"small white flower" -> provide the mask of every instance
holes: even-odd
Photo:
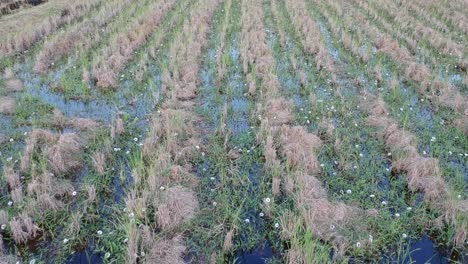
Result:
[[[12,138],[9,139],[10,142],[14,142],[14,139]]]
[[[97,231],[97,235],[102,235],[103,233],[103,231],[99,230]]]
[[[266,199],[265,197],[265,203],[267,203],[267,204],[271,202],[271,199],[267,197]]]
[[[431,137],[431,140],[429,141],[434,142],[436,141],[436,137]]]
[[[387,201],[382,201],[381,204],[383,205],[387,205]]]
[[[136,137],[133,139],[136,143],[138,140],[138,138]]]
[[[129,149],[128,151],[127,149],[126,154],[129,155],[130,153]]]
[[[23,136],[24,135],[25,137],[28,133],[29,132],[24,132]]]
[[[357,165],[354,165],[353,168],[356,169],[358,168]]]
[[[11,157],[9,157],[6,159],[8,163],[9,162],[12,161],[13,158]]]
[[[389,152],[388,151],[387,156],[391,156],[392,154],[393,153]]]
[[[3,224],[0,226],[1,230],[5,230],[6,229],[6,225],[4,224]]]
[[[161,185],[160,190],[165,190],[165,188],[166,187],[162,186]]]
[[[333,225],[330,225],[330,230],[335,230],[335,225],[331,224]]]
[[[13,201],[9,201],[7,205],[10,207],[13,205]]]
[[[326,165],[322,163],[322,164],[319,165],[322,167],[324,167]]]
[[[76,196],[77,194],[76,190],[75,192],[74,190],[72,193],[72,196]]]
[[[144,251],[141,251],[140,255],[143,257],[146,255]]]
[[[395,217],[398,217],[396,218],[400,217],[400,214],[399,213],[395,213]]]
[[[412,207],[407,207],[406,209],[407,211],[411,211],[412,209]]]
[[[362,157],[364,156],[363,153],[360,153],[359,156]]]
[[[200,146],[196,145],[195,147],[196,149],[200,149]]]
[[[69,241],[70,240],[65,238],[63,241],[63,244],[67,244]]]
[[[423,151],[423,154],[426,155],[428,153],[425,151]]]
[[[357,242],[356,245],[357,248],[360,248],[361,247],[361,243],[359,242]]]
[[[260,212],[259,215],[260,217],[264,217],[264,213],[262,212]]]
[[[462,197],[460,194],[456,197],[459,199],[463,198]]]
[[[250,219],[246,218],[244,221],[247,223],[250,223]]]
[[[212,205],[215,206],[217,206],[217,202],[215,201],[213,201]]]
[[[405,233],[403,233],[402,236],[403,238],[407,238],[407,234]]]
[[[121,150],[120,148],[115,148],[113,149],[115,153],[116,152],[117,152]]]
[[[280,224],[279,226],[279,223],[275,223],[275,226],[274,224],[275,228],[279,228]]]
[[[134,213],[132,212],[131,212],[127,215],[131,218],[135,217],[134,216]]]
[[[128,238],[125,238],[123,241],[123,243],[127,243],[128,242]]]
[[[215,179],[215,177],[210,177],[210,180],[214,181]]]
[[[104,257],[106,258],[104,259],[108,259],[110,257],[110,253],[108,252],[106,252]]]
[[[359,148],[359,145],[357,144],[354,146],[357,148]]]
[[[346,192],[347,194],[351,194],[352,192],[351,188],[350,190],[349,188]]]

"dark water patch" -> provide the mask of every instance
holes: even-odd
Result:
[[[410,263],[414,262],[419,263],[444,264],[449,263],[444,254],[438,250],[431,239],[427,236],[423,235],[419,240],[412,242],[409,248],[410,254],[409,259],[405,260],[404,263]]]
[[[254,247],[252,250],[248,251],[240,251],[235,254],[235,259],[234,263],[237,264],[259,264],[268,263],[274,257],[274,253],[268,243],[269,242],[264,242]]]
[[[99,264],[104,263],[103,254],[101,253],[94,252],[93,247],[89,244],[87,244],[85,248],[80,251],[78,251],[73,254],[67,259],[65,263],[68,264]]]
[[[434,241],[427,235],[423,234],[417,239],[409,241],[407,245],[405,245],[401,252],[394,252],[394,255],[390,256],[383,256],[378,263],[382,264],[387,263],[410,264],[437,264],[460,263],[467,263],[468,259],[466,254],[447,248],[438,247]]]
[[[423,235],[417,240],[412,241],[408,248],[410,252],[408,258],[404,259],[403,263],[421,263],[442,264],[453,263],[457,262],[461,263],[465,263],[468,259],[464,256],[453,253],[447,248],[442,248],[438,247],[435,243],[428,235]]]

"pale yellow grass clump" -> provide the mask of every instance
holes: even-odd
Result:
[[[179,235],[169,239],[166,238],[156,239],[151,249],[149,254],[146,259],[146,263],[174,264],[181,264],[185,263],[183,256],[186,249],[182,236]]]
[[[174,157],[181,156],[194,147],[194,143],[189,139],[197,134],[194,125],[197,119],[193,114],[186,110],[165,109],[159,114],[155,115],[152,120],[150,132],[144,141],[143,151],[145,155],[150,156],[154,153],[154,148],[157,147],[160,142],[164,142],[165,149],[171,153]]]
[[[60,200],[64,197],[68,195],[73,191],[73,187],[70,181],[65,179],[62,179],[47,171],[42,172],[33,173],[31,182],[27,184],[27,189],[28,197],[35,198],[28,210],[31,214],[35,215],[40,214],[44,211],[41,210],[57,210],[64,207],[64,203]]]
[[[0,97],[0,114],[13,114],[15,109],[15,101],[13,98],[9,97]]]
[[[21,167],[23,171],[28,169],[30,165],[30,160],[33,153],[39,146],[45,146],[45,148],[41,148],[41,153],[46,160],[47,160],[50,167],[55,173],[69,173],[80,168],[82,166],[81,145],[81,139],[74,133],[55,134],[49,131],[38,129],[32,131],[26,141],[26,145],[23,153],[23,157],[21,163]]]
[[[189,219],[193,217],[198,208],[198,202],[196,196],[194,192],[184,187],[180,186],[175,186],[168,189],[164,194],[161,202],[157,208],[157,222],[160,227],[164,229],[172,228],[179,225]]]
[[[80,139],[76,134],[72,133],[67,133],[60,135],[56,143],[49,148],[47,152],[49,159],[49,164],[54,171],[58,173],[66,173],[79,168],[82,166],[81,151]]]
[[[103,174],[105,172],[106,168],[106,154],[102,152],[95,152],[92,156],[91,158],[94,170],[99,174]]]
[[[18,92],[22,90],[23,90],[23,82],[20,80],[15,78],[13,70],[9,68],[6,68],[4,72],[4,77],[6,82],[5,86],[5,90],[8,92]]]
[[[6,91],[11,92],[18,92],[23,90],[23,83],[21,80],[17,79],[10,79],[12,80],[7,80],[6,83],[5,87]]]
[[[223,250],[229,252],[231,249],[233,245],[233,238],[235,233],[235,229],[233,228],[231,228],[226,234],[224,239],[223,246]]]
[[[53,111],[53,115],[51,123],[52,123],[54,127],[61,129],[68,127],[84,132],[86,131],[91,132],[101,127],[101,125],[99,122],[92,119],[76,117],[68,118],[60,111],[58,109],[54,109]]]
[[[286,101],[282,98],[276,98],[274,99],[268,100],[266,104],[266,112],[268,120],[271,125],[280,125],[287,124],[291,122],[293,118],[292,111],[292,102],[290,101]]]
[[[33,222],[31,218],[31,217],[26,214],[21,214],[21,215],[10,220],[10,227],[12,235],[13,238],[17,245],[18,244],[23,244],[32,239],[38,234],[39,229]]]
[[[93,131],[101,127],[101,124],[93,119],[85,118],[73,117],[75,118],[69,118],[66,122],[66,126],[68,126],[78,130],[85,131]]]
[[[290,169],[302,169],[315,176],[320,170],[320,165],[318,159],[312,153],[318,150],[322,144],[321,140],[316,136],[307,132],[304,128],[300,126],[290,127],[283,125],[280,130],[281,150],[282,156],[286,157],[286,163]]]

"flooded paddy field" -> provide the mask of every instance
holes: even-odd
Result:
[[[468,49],[468,7],[466,1],[296,0],[147,0],[24,1],[0,0],[0,231],[0,263],[168,263],[233,263],[240,264],[287,263],[468,263]]]

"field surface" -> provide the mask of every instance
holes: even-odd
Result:
[[[186,263],[288,264],[366,263],[468,263],[468,2],[464,0],[117,0],[44,1],[0,0],[0,264],[19,263],[130,263],[169,264]]]

